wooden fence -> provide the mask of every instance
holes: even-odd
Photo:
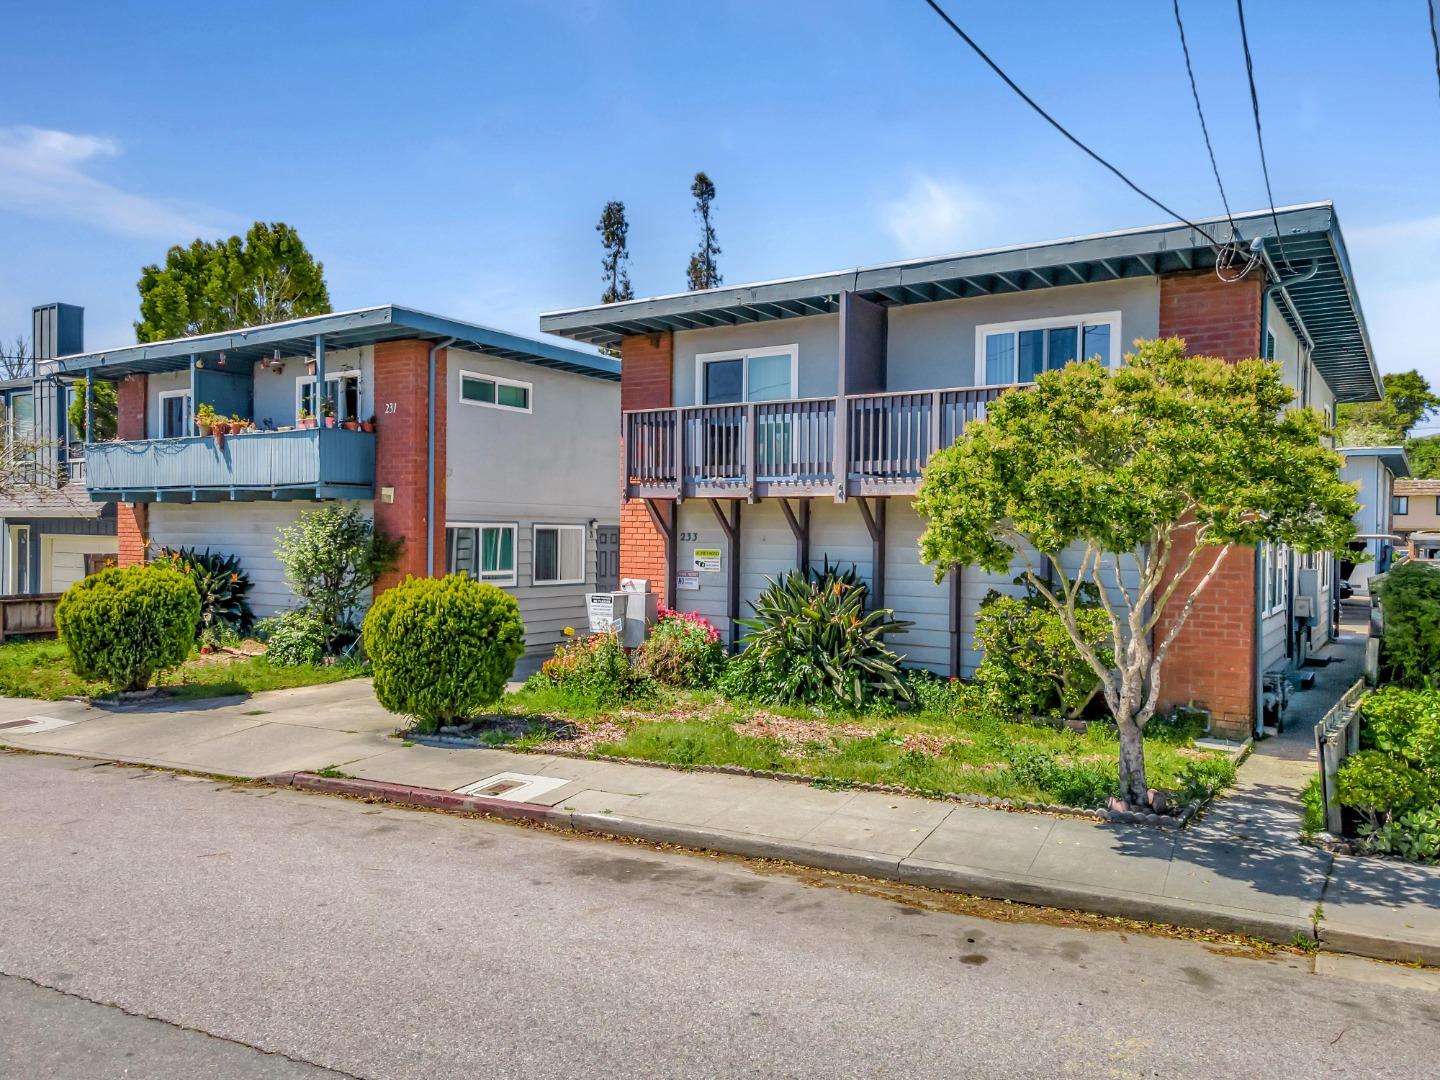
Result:
[[[1338,836],[1342,834],[1343,826],[1341,810],[1336,791],[1336,777],[1341,764],[1348,755],[1358,750],[1360,725],[1359,702],[1366,690],[1366,680],[1362,678],[1352,685],[1315,727],[1315,735],[1326,831]]]

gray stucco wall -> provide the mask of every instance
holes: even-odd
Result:
[[[1140,278],[890,308],[889,316],[888,359],[888,389],[894,391],[917,390],[975,385],[975,330],[980,325],[1115,311],[1121,312],[1120,341],[1112,344],[1117,359],[1130,349],[1133,339],[1155,337],[1159,331],[1159,278]]]
[[[619,384],[458,350],[450,350],[448,364],[446,522],[517,524],[516,585],[504,587],[517,599],[525,626],[527,651],[547,655],[563,638],[564,626],[582,627],[586,624],[585,593],[594,589],[596,547],[593,523],[619,523]],[[533,531],[536,523],[586,526],[585,583],[577,585],[534,585]],[[531,413],[468,404],[459,399],[461,371],[490,375],[531,384]]]
[[[673,401],[679,405],[701,404],[696,383],[696,359],[697,355],[741,349],[798,344],[798,397],[833,396],[838,391],[839,315],[818,315],[737,326],[678,332],[674,337]]]

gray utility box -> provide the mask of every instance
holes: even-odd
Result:
[[[648,579],[622,579],[622,593],[626,599],[622,644],[629,649],[639,647],[647,637],[649,629],[658,620],[658,595],[650,591]]]
[[[616,592],[592,592],[586,594],[588,626],[589,633],[614,633],[623,638],[624,634],[628,597],[626,593]]]

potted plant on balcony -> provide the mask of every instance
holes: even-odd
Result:
[[[334,406],[328,399],[321,403],[319,412],[324,419],[325,426],[331,428],[335,427],[335,411]]]
[[[202,403],[197,410],[194,419],[199,434],[203,436],[210,435],[217,418],[215,411],[209,403]]]
[[[305,429],[315,428],[316,424],[315,418],[307,408],[301,407],[297,414],[297,421],[300,428]]]
[[[372,413],[369,418],[361,423],[361,429],[366,432],[374,432],[376,427],[376,416]]]

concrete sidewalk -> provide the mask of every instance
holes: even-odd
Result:
[[[1192,828],[1180,832],[866,792],[829,791],[784,781],[490,750],[407,745],[392,736],[397,720],[379,707],[364,680],[141,710],[0,699],[0,743],[26,749],[164,766],[245,778],[268,778],[307,786],[542,821],[578,829],[889,878],[983,896],[1238,933],[1287,944],[1301,934],[1343,951],[1440,964],[1440,871],[1333,855],[1298,843],[1298,791],[1313,770],[1299,739],[1267,740],[1242,770],[1239,787]],[[559,781],[522,801],[459,797],[450,793],[504,772]],[[68,722],[33,734],[4,724],[30,715]],[[303,776],[332,766],[354,780]],[[1317,703],[1329,688],[1308,691]]]

